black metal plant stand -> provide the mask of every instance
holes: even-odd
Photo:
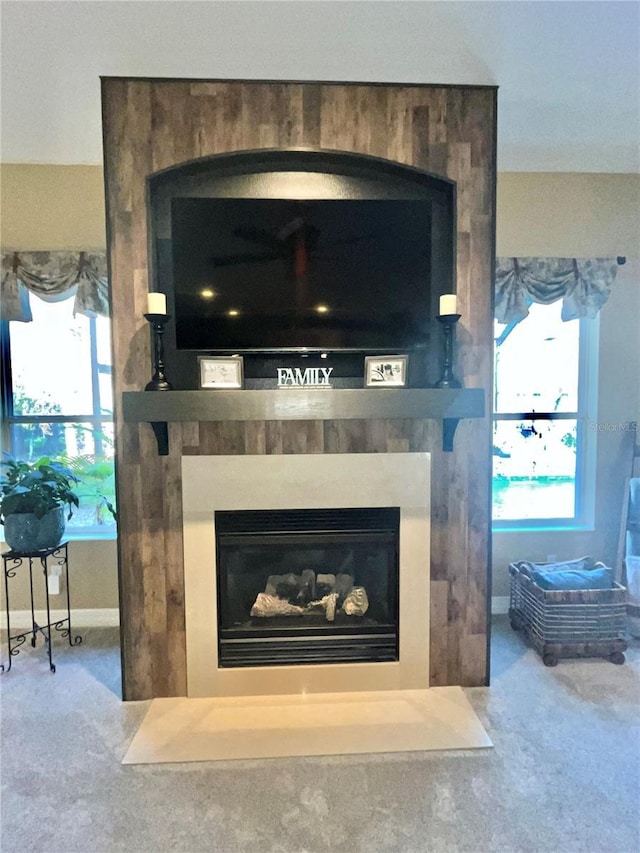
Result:
[[[166,391],[174,389],[165,374],[164,353],[164,343],[163,339],[165,327],[170,318],[168,314],[157,314],[145,313],[144,317],[150,323],[152,331],[153,357],[153,375],[151,380],[145,387],[145,391]],[[168,426],[166,422],[152,422],[151,425],[157,440],[159,455],[168,455]]]
[[[22,552],[11,550],[2,554],[3,559],[7,638],[9,657],[7,665],[0,663],[0,671],[9,672],[12,666],[12,658],[19,653],[21,647],[30,635],[31,646],[35,647],[38,634],[42,634],[47,650],[50,671],[55,674],[56,668],[52,660],[52,629],[58,632],[62,638],[67,638],[70,646],[80,645],[83,639],[79,636],[72,637],[71,623],[67,541],[52,548],[26,552]],[[11,635],[10,612],[9,579],[14,577],[23,564],[28,564],[31,612],[31,626],[28,630]],[[51,617],[47,568],[49,558],[63,568],[65,576],[67,616],[60,620],[52,622]],[[44,584],[46,611],[46,624],[41,625],[36,621],[35,614],[33,570],[34,564],[42,569]]]
[[[443,325],[443,361],[441,378],[435,384],[435,388],[462,388],[461,382],[455,378],[453,371],[454,355],[454,334],[455,326],[461,317],[460,314],[437,315],[437,320]]]

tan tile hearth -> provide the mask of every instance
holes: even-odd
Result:
[[[441,687],[421,690],[214,698],[172,698],[154,699],[123,760],[123,764],[141,764],[353,754],[465,749],[491,747],[492,743],[460,687]]]

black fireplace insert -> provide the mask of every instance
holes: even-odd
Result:
[[[215,512],[218,607],[218,641],[219,667],[232,667],[317,664],[398,660],[399,533],[400,511],[398,507],[360,508],[222,511]]]

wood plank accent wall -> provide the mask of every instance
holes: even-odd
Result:
[[[306,147],[349,151],[378,156],[424,169],[457,181],[458,209],[457,258],[458,307],[463,316],[458,329],[458,372],[467,387],[483,387],[491,400],[492,285],[495,223],[496,92],[495,87],[169,80],[106,78],[102,79],[105,180],[112,295],[113,346],[116,402],[125,390],[141,390],[150,378],[149,331],[143,317],[148,289],[146,175],[203,156],[243,149]],[[145,424],[124,424],[118,401],[116,405],[117,486],[119,517],[119,565],[124,699],[185,695],[186,683],[180,460],[183,454],[428,451],[432,453],[431,684],[487,684],[490,463],[490,419],[460,422],[452,454],[441,451],[441,425],[434,421],[233,422],[170,424],[170,456],[159,458],[151,429]]]

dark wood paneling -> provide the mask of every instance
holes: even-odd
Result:
[[[185,693],[185,665],[180,454],[225,453],[363,452],[426,450],[432,452],[431,683],[481,685],[487,678],[487,601],[489,553],[490,419],[462,422],[456,434],[453,453],[441,453],[441,426],[434,421],[408,420],[244,421],[231,424],[186,422],[170,426],[170,456],[160,459],[148,424],[123,423],[121,393],[142,390],[150,375],[149,331],[143,317],[148,286],[147,255],[146,176],[155,170],[203,156],[246,148],[308,146],[372,154],[435,172],[458,182],[457,294],[463,315],[458,331],[458,371],[467,386],[482,388],[491,399],[491,304],[494,245],[495,175],[495,88],[474,87],[168,80],[102,79],[105,174],[112,297],[119,519],[119,553],[124,695],[128,700]]]

